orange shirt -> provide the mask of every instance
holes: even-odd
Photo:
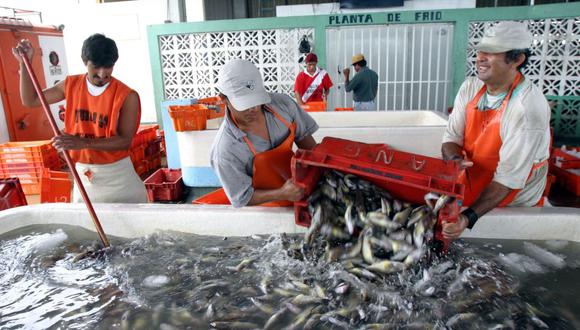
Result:
[[[68,134],[89,138],[108,138],[118,134],[117,129],[121,109],[127,96],[133,90],[118,80],[113,78],[108,86],[100,96],[92,96],[87,89],[86,73],[81,75],[67,76],[65,83],[65,96],[66,100],[65,123],[64,131]],[[112,163],[129,156],[129,150],[103,151],[88,149],[70,150],[69,154],[75,162],[91,164],[105,164]],[[140,103],[137,122],[140,122]]]

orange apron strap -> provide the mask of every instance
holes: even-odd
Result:
[[[227,205],[231,204],[223,188],[220,188],[216,190],[198,198],[193,201],[192,200],[192,204],[212,204]]]
[[[508,196],[497,206],[502,207],[504,207],[508,205],[514,200],[516,195],[522,190],[520,189],[513,189]],[[533,165],[528,176],[528,179],[531,178],[533,173],[542,167],[546,164],[547,164],[548,160],[543,161]],[[544,200],[544,198],[543,193],[540,199],[535,206],[539,207],[543,206]]]
[[[212,192],[202,196],[192,201],[192,204],[201,205],[229,205],[231,204],[223,188],[220,188]],[[275,201],[267,203],[261,204],[259,206],[272,207],[286,207],[294,205],[289,201]]]
[[[545,198],[547,198],[547,194],[549,189],[549,184],[547,181],[543,192],[542,195],[539,200],[536,204],[535,207],[542,207],[544,206]],[[548,161],[547,159],[535,165],[534,165],[532,169],[533,171],[537,170],[542,167],[549,162]]]
[[[254,146],[247,136],[248,135],[244,136],[243,137],[244,141],[245,141],[252,153],[253,153],[254,157],[257,155],[257,152]]]
[[[247,144],[254,155],[254,173],[252,182],[254,189],[274,189],[281,186],[278,181],[283,179],[282,184],[286,179],[282,178],[287,175],[290,170],[290,161],[293,154],[292,149],[296,124],[294,123],[290,124],[282,117],[266,105],[264,108],[276,116],[285,125],[289,128],[290,133],[284,142],[274,149],[258,153],[256,152],[255,148],[247,136],[244,136],[244,140]],[[231,204],[223,188],[220,188],[193,201],[192,204],[216,204],[227,205]],[[287,201],[275,201],[267,203],[260,204],[260,206],[274,207],[287,206],[292,206],[294,203]],[[236,126],[238,126],[234,118],[230,116]]]
[[[264,105],[264,109],[271,113],[279,120],[288,128],[290,128],[291,123],[289,123],[281,116],[269,106],[268,105]],[[252,152],[254,156],[257,156],[257,152],[253,144],[246,135],[243,138],[246,143]],[[233,116],[230,116],[236,127],[239,127]]]
[[[287,121],[280,115],[275,111],[268,105],[265,105],[264,108],[271,113],[279,120],[288,128],[290,128],[291,125],[292,124]]]

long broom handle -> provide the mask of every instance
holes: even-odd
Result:
[[[67,150],[62,151],[66,162],[73,175],[75,181],[93,221],[99,236],[105,248],[110,245],[105,233],[104,232],[91,202],[81,181],[77,171]],[[26,54],[20,49],[17,50],[24,63],[27,71],[31,79],[36,92],[42,105],[42,107],[48,119],[53,132],[55,136],[60,136],[61,134],[60,130],[59,130],[50,110],[48,103],[45,98],[29,60]]]

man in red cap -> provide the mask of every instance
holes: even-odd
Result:
[[[301,106],[308,102],[325,101],[329,91],[333,84],[327,72],[317,66],[318,60],[316,54],[310,53],[305,57],[306,68],[301,72],[298,75],[295,82],[295,98],[297,103]]]

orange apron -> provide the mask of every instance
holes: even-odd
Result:
[[[466,123],[464,137],[464,144],[463,148],[466,154],[466,158],[473,161],[473,166],[465,169],[460,176],[460,182],[465,185],[464,206],[471,206],[485,188],[490,184],[493,179],[495,171],[499,162],[499,153],[502,143],[500,133],[501,119],[514,90],[522,78],[521,73],[518,73],[499,109],[495,111],[479,111],[476,106],[482,96],[486,91],[485,84],[468,104],[466,110]],[[507,205],[513,201],[520,189],[513,189],[498,206],[502,207]],[[529,178],[533,172],[543,166],[547,162],[545,161],[534,165],[531,170]],[[538,207],[543,201],[543,196],[538,203]]]
[[[273,149],[258,153],[248,137],[244,136],[244,140],[254,155],[252,185],[255,190],[260,189],[268,190],[280,188],[291,176],[291,160],[295,153],[292,150],[296,128],[296,123],[289,123],[281,116],[268,106],[264,106],[265,110],[269,111],[285,125],[290,131],[288,137],[279,145]],[[194,204],[231,204],[223,188],[220,188],[193,201]],[[261,206],[290,206],[294,204],[289,201],[275,201],[267,203],[261,204]],[[230,116],[236,126],[238,126],[232,116]]]

